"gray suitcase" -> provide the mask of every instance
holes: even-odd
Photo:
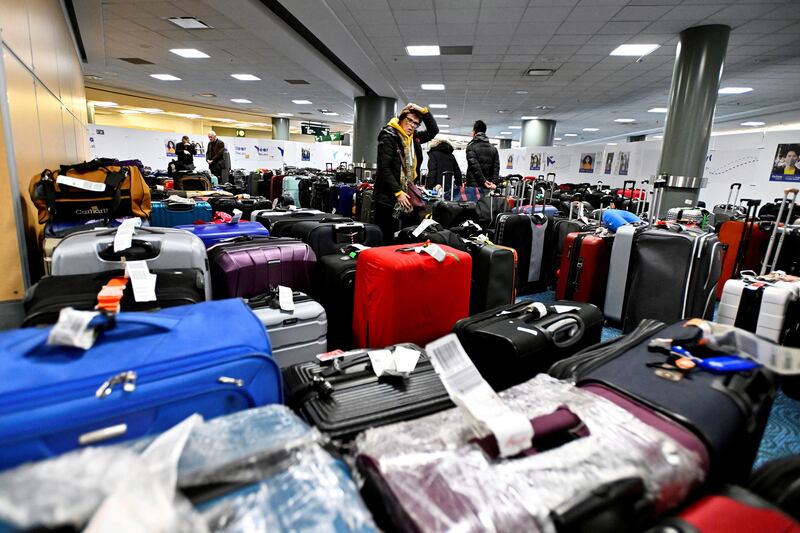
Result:
[[[140,227],[135,230],[131,248],[119,253],[113,252],[113,244],[117,229],[93,230],[71,234],[63,239],[54,249],[52,259],[52,275],[88,274],[126,268],[121,260],[123,256],[128,260],[146,260],[150,269],[186,269],[193,268],[201,270],[204,274],[206,298],[211,300],[211,281],[205,245],[199,237],[184,230],[169,228],[150,228]]]
[[[631,253],[635,235],[643,226],[624,225],[620,227],[615,234],[612,249],[603,310],[606,319],[611,322],[621,324],[624,316],[624,308]]]
[[[267,330],[270,339],[273,357],[281,368],[316,360],[314,356],[327,352],[327,335],[328,325],[325,310],[320,304],[302,292],[293,292],[295,310],[291,312],[280,310],[277,290],[248,300],[248,304]]]

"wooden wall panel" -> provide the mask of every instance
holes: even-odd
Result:
[[[32,60],[28,14],[28,2],[17,0],[0,0],[0,30],[3,40],[10,49],[30,68],[32,68]]]

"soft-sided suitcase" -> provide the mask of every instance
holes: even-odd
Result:
[[[349,355],[334,365],[329,361],[324,363],[316,361],[300,364],[284,370],[284,383],[287,402],[305,420],[333,438],[346,443],[360,432],[372,427],[377,427],[426,415],[451,407],[452,403],[442,383],[422,348],[412,344],[401,344],[404,348],[420,352],[420,357],[415,368],[407,378],[387,376],[377,378],[366,350]],[[394,350],[397,346],[388,346],[388,350]]]
[[[292,235],[294,225],[303,222],[308,222],[312,221],[319,222],[331,222],[342,223],[351,222],[353,221],[349,218],[316,210],[307,210],[301,209],[299,210],[290,211],[288,216],[272,218],[270,231],[272,235],[282,237],[288,237]],[[261,216],[262,224],[265,215]]]
[[[442,200],[433,204],[432,214],[432,218],[447,229],[457,226],[468,220],[479,222],[479,217],[476,202],[454,202]]]
[[[285,176],[282,185],[282,192],[281,196],[290,196],[293,200],[295,205],[299,207],[300,205],[300,181],[308,178],[302,178],[298,176]]]
[[[613,237],[601,237],[593,233],[581,232],[568,234],[564,243],[555,292],[556,298],[591,303],[600,307],[604,304],[613,241]]]
[[[113,277],[125,277],[125,272],[121,270],[97,273],[60,276],[45,276],[32,286],[26,296],[24,303],[26,316],[23,326],[32,326],[56,323],[61,308],[70,307],[78,310],[93,311],[98,302],[98,293]],[[196,269],[169,269],[152,271],[157,277],[155,289],[156,301],[137,302],[134,297],[131,282],[125,287],[120,304],[122,311],[145,311],[202,302],[206,300],[204,271]]]
[[[239,209],[242,213],[241,218],[246,221],[252,220],[251,216],[254,211],[268,209],[272,208],[272,202],[266,198],[260,197],[253,197],[249,198],[212,198],[208,200],[213,212],[221,211],[233,215],[235,210]]]
[[[319,258],[314,279],[314,289],[313,294],[325,309],[328,319],[328,348],[346,350],[352,347],[353,314],[355,293],[356,265],[357,258],[350,255],[332,254]]]
[[[272,224],[277,221],[290,218],[296,213],[299,213],[293,218],[310,217],[314,215],[326,215],[323,212],[304,208],[290,209],[279,208],[273,209],[257,210],[252,213],[252,221],[260,223],[269,230],[274,235]]]
[[[453,329],[473,363],[487,382],[496,390],[503,390],[523,382],[542,372],[546,372],[552,364],[600,341],[603,324],[603,315],[594,305],[567,301],[558,301],[551,304],[540,304],[528,302],[514,303],[495,308],[459,321]]]
[[[513,248],[517,251],[518,257],[517,285],[519,294],[525,294],[543,291],[547,289],[550,273],[549,267],[552,259],[551,255],[544,252],[552,247],[552,224],[548,218],[540,214],[532,215],[504,213],[497,216],[494,243]]]
[[[773,504],[779,507],[785,512],[789,514],[796,520],[800,521],[800,455],[796,454],[790,456],[772,460],[760,466],[751,476],[748,482],[748,489]]]
[[[331,213],[333,208],[331,204],[331,185],[328,179],[322,179],[313,182],[311,189],[310,207],[327,213]]]
[[[240,299],[167,308],[156,313],[120,313],[112,320],[99,314],[90,325],[102,326],[104,330],[89,350],[46,345],[50,328],[27,328],[0,333],[0,368],[3,375],[14,377],[3,381],[0,390],[0,468],[6,468],[26,461],[39,460],[83,446],[113,442],[161,432],[194,413],[210,418],[282,400],[281,379],[278,366],[270,356],[270,344],[262,324]]]
[[[148,228],[142,227],[135,230],[131,248],[118,252],[113,252],[116,229],[80,232],[65,237],[53,251],[52,264],[52,276],[93,273],[125,269],[124,258],[128,261],[145,260],[150,270],[183,269],[197,269],[204,273],[206,298],[211,299],[211,281],[207,253],[202,241],[196,236],[185,231],[171,228]]]
[[[401,229],[396,235],[394,241],[397,244],[405,244],[420,243],[428,241],[432,243],[447,245],[459,250],[466,251],[466,247],[465,243],[456,233],[444,228],[439,223],[433,223],[422,230],[418,235],[413,235],[417,230],[418,226],[411,226]]]
[[[426,252],[418,253],[406,244],[365,249],[358,255],[353,323],[354,344],[358,347],[380,347],[403,342],[411,342],[422,345],[448,333],[457,320],[468,316],[472,260],[469,254],[441,245],[446,257],[440,262]]]
[[[292,225],[291,229],[287,232],[283,231],[283,235],[294,238],[300,239],[308,244],[318,257],[338,253],[341,248],[348,245],[357,244],[370,247],[381,246],[383,242],[382,230],[376,225],[349,221],[336,222],[314,221],[300,222]]]
[[[205,222],[210,222],[213,215],[212,209],[209,203],[204,201],[195,201],[191,203],[187,203],[164,201],[152,202],[152,211],[150,217],[150,225],[154,227],[175,227],[175,226],[192,224],[198,221]]]
[[[245,236],[215,245],[208,250],[213,286],[214,299],[237,297],[251,298],[267,292],[272,288],[282,285],[301,292],[309,292],[316,256],[307,244],[294,239],[267,237],[249,237]]]
[[[226,223],[216,224],[214,223],[177,226],[176,229],[182,229],[190,232],[198,236],[208,248],[220,242],[225,240],[243,236],[250,236],[254,237],[265,236],[269,236],[269,232],[262,224],[255,222],[241,221],[237,223]]]
[[[282,186],[285,175],[276,175],[271,178],[270,183],[270,192],[267,199],[273,200],[280,197],[282,194]]]
[[[337,184],[332,189],[336,189],[337,201],[335,205],[335,213],[350,218],[354,217],[354,204],[357,187],[350,185]]]
[[[477,241],[462,241],[472,257],[472,267],[470,297],[470,316],[478,313],[514,302],[516,294],[516,285],[517,253],[514,249],[486,242],[482,243]]]
[[[281,368],[312,360],[317,355],[327,352],[327,339],[328,322],[324,308],[312,298],[301,292],[293,292],[294,310],[285,310],[280,307],[278,291],[275,290],[247,300],[248,304],[267,330],[272,348],[272,355]]]

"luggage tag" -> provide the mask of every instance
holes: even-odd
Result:
[[[98,302],[94,309],[117,314],[120,310],[120,302],[123,297],[125,288],[128,282],[128,278],[122,277],[115,277],[102,287],[97,296]]]
[[[426,229],[432,225],[436,224],[436,221],[431,218],[426,218],[418,225],[412,233],[413,237],[419,237]]]
[[[125,267],[126,277],[130,279],[133,290],[134,298],[135,302],[148,302],[157,300],[155,292],[155,288],[157,276],[150,273],[148,266],[146,261],[125,261]]]
[[[295,304],[293,298],[293,292],[291,288],[285,286],[279,285],[278,288],[279,304],[280,310],[293,313],[295,310]]]
[[[106,183],[98,183],[69,176],[61,175],[57,175],[55,180],[57,184],[73,187],[93,192],[104,192],[106,189]]]
[[[133,218],[125,219],[117,229],[114,239],[113,248],[114,252],[120,252],[129,249],[132,245],[132,239],[136,228],[142,226],[142,220],[137,217]]]
[[[368,351],[367,353],[371,363],[371,367],[377,377],[388,376],[395,376],[407,379],[415,368],[420,356],[419,352],[403,346],[396,346],[394,350],[385,349]]]
[[[79,348],[85,350],[90,349],[94,344],[97,334],[95,330],[89,328],[89,324],[93,318],[101,313],[94,311],[78,311],[70,307],[66,307],[60,311],[58,320],[51,330],[48,336],[47,344],[53,346],[65,346]]]
[[[233,211],[233,215],[231,219],[228,223],[229,224],[238,224],[240,221],[242,217],[242,211],[238,209],[234,209]]]

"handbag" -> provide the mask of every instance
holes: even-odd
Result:
[[[407,189],[407,193],[409,197],[409,200],[413,209],[424,209],[426,204],[423,198],[423,194],[419,187],[412,182],[406,181]]]

